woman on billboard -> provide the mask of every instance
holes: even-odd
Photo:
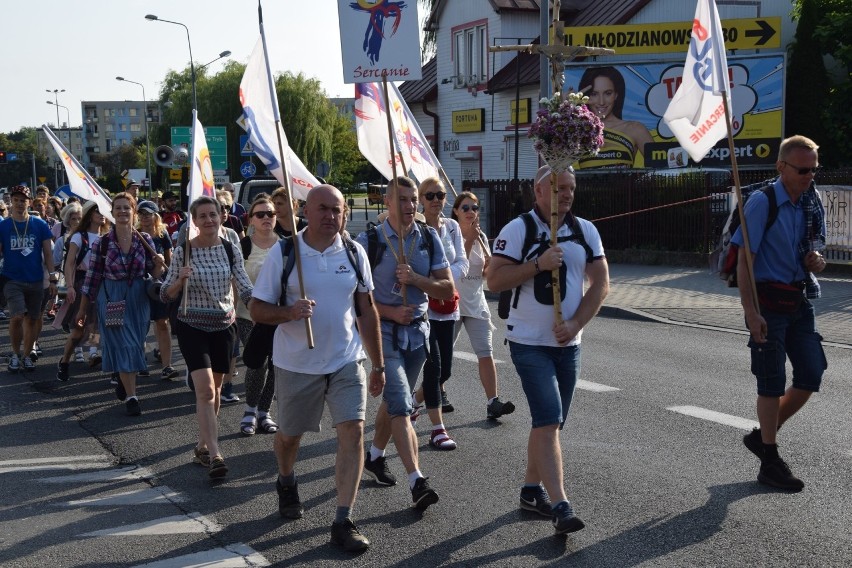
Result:
[[[604,125],[604,145],[596,156],[580,160],[579,168],[620,167],[644,167],[644,144],[653,142],[650,132],[641,122],[621,119],[625,101],[625,81],[620,72],[612,66],[588,68],[582,76],[579,85],[579,90],[589,97],[588,108],[600,118]]]

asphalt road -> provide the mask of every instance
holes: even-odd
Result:
[[[243,404],[222,407],[219,436],[231,472],[224,483],[210,484],[203,469],[188,462],[197,433],[193,396],[181,383],[141,379],[142,417],[127,418],[103,376],[73,365],[71,383],[53,380],[62,334],[48,335],[43,342],[45,353],[35,373],[0,376],[0,565],[5,566],[243,566],[253,565],[454,566],[852,566],[852,503],[847,486],[852,443],[847,421],[852,389],[847,381],[852,350],[827,348],[830,367],[822,390],[782,432],[780,451],[807,486],[800,494],[779,493],[756,483],[758,462],[740,443],[754,418],[754,389],[743,336],[682,326],[599,318],[588,327],[584,340],[582,383],[562,438],[568,493],[587,528],[568,537],[555,537],[548,520],[518,510],[517,501],[524,466],[529,414],[499,329],[495,337],[502,398],[514,400],[519,410],[497,423],[485,420],[485,401],[466,337],[462,333],[448,391],[457,410],[444,418],[460,448],[441,453],[428,447],[426,419],[419,425],[421,466],[442,500],[422,514],[411,509],[407,487],[380,487],[364,479],[354,513],[358,526],[374,542],[369,552],[353,557],[327,543],[335,505],[333,430],[325,420],[321,434],[306,434],[297,467],[305,518],[283,522],[277,514],[272,436],[241,437],[237,431]],[[403,467],[391,447],[389,465],[404,480]],[[242,375],[235,390],[242,395]]]

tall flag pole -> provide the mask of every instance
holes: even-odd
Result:
[[[383,73],[382,78],[382,83],[387,121],[392,173],[392,181],[395,185],[397,194],[397,198],[393,200],[397,218],[400,224],[397,228],[398,234],[399,247],[398,264],[404,264],[408,263],[405,257],[404,242],[405,235],[402,232],[402,211],[401,202],[398,197],[399,187],[396,183],[397,179],[397,175],[393,120],[391,114],[390,102],[388,90],[387,76]],[[403,301],[403,306],[407,306],[407,285],[401,282],[401,294]]]
[[[277,157],[270,151],[266,156],[275,167],[267,163],[272,173],[280,169],[281,177],[275,176],[283,185],[291,202],[290,207],[290,219],[293,232],[292,242],[301,299],[306,299],[296,219],[292,206],[294,196],[289,171],[290,151],[282,126],[274,80],[272,75],[264,29],[261,0],[258,0],[258,13],[261,51],[255,49],[246,68],[246,72],[240,85],[240,98],[249,126],[249,135],[256,148],[269,150],[267,141],[262,138],[262,121],[258,119],[271,110],[275,128],[277,144]],[[310,318],[305,318],[305,325],[308,349],[314,349],[314,342]],[[262,66],[260,77],[256,71],[258,66]],[[308,192],[299,190],[305,197]]]
[[[94,201],[98,206],[99,212],[112,223],[116,222],[111,213],[111,198],[99,185],[73,155],[67,149],[46,124],[42,128],[49,142],[50,142],[65,168],[71,193],[83,199]]]
[[[750,243],[745,216],[733,135],[728,69],[723,34],[715,0],[698,0],[682,82],[662,118],[670,128],[683,148],[687,151],[694,161],[699,162],[716,143],[727,135],[738,211],[740,217],[748,278],[755,306],[758,302]]]

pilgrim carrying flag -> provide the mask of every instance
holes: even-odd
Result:
[[[47,125],[43,125],[44,132],[63,164],[69,181],[70,192],[78,197],[87,201],[94,201],[98,207],[98,211],[112,223],[115,223],[111,213],[111,200],[108,194],[103,190],[86,170],[66,148]]]
[[[215,198],[215,183],[211,161],[203,127],[197,116],[197,110],[193,109],[193,123],[191,135],[192,147],[192,157],[188,190],[188,200],[190,204],[203,195]],[[198,231],[190,216],[189,233],[189,238],[196,236]]]
[[[728,70],[723,36],[715,0],[698,0],[682,82],[670,103],[663,117],[681,145],[696,162],[700,161],[714,145],[728,133],[723,96],[728,100],[728,108],[731,108],[728,84]]]
[[[393,172],[390,160],[390,152],[385,103],[381,83],[355,83],[355,102],[356,130],[359,148],[364,157],[388,180],[392,179]],[[395,85],[389,84],[390,111],[394,135],[394,151],[398,161],[401,160],[407,170],[404,175],[412,175],[419,183],[429,177],[438,177],[440,165],[414,117]]]
[[[247,64],[240,86],[240,101],[244,111],[246,128],[256,155],[267,167],[270,173],[285,187],[285,166],[290,178],[290,186],[293,196],[305,200],[308,190],[320,183],[305,166],[288,145],[286,135],[281,124],[276,92],[265,48],[265,40],[261,22],[261,34]],[[285,157],[285,164],[281,164],[278,143],[279,134]]]

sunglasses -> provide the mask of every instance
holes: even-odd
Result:
[[[465,204],[460,207],[461,210],[466,213],[467,212],[471,211],[476,212],[478,212],[480,208],[479,205],[471,205]]]
[[[275,217],[275,213],[272,211],[257,211],[252,213],[252,217],[259,219],[266,218],[270,219],[274,217]]]
[[[785,161],[783,161],[784,164],[789,166],[793,168],[800,175],[806,175],[810,173],[817,174],[822,168],[822,166],[810,167],[799,167]]]
[[[433,201],[436,197],[440,200],[444,200],[446,196],[446,192],[428,192],[423,195],[427,201]]]

